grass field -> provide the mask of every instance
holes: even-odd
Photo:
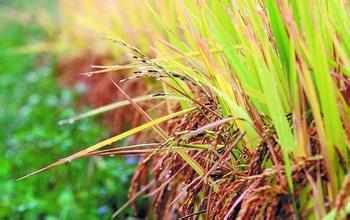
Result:
[[[1,190],[0,201],[0,219],[36,219],[45,219],[49,220],[60,219],[109,219],[114,208],[120,206],[127,201],[127,191],[134,164],[128,164],[122,159],[111,158],[110,160],[91,159],[77,162],[56,170],[52,173],[17,183],[15,180],[37,167],[50,162],[74,150],[78,150],[76,146],[82,146],[96,141],[108,135],[108,131],[102,128],[96,120],[89,120],[70,126],[59,126],[57,121],[75,114],[75,101],[80,97],[79,90],[62,89],[57,84],[55,72],[55,57],[48,54],[39,55],[18,53],[16,49],[38,41],[45,37],[41,28],[36,25],[27,25],[12,21],[2,21],[0,27],[0,107],[0,168],[0,186]]]

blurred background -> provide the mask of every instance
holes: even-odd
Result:
[[[48,220],[65,219],[110,219],[113,212],[126,202],[130,179],[137,162],[136,158],[92,158],[79,160],[66,166],[60,167],[22,181],[14,180],[52,162],[97,142],[138,122],[140,116],[121,110],[110,112],[102,117],[89,118],[70,125],[59,126],[57,121],[123,98],[120,94],[116,93],[107,75],[89,78],[79,73],[90,71],[91,65],[115,63],[115,57],[121,55],[105,44],[112,44],[106,40],[102,40],[98,33],[92,33],[86,28],[77,28],[81,22],[98,23],[100,18],[93,14],[87,15],[89,19],[81,20],[82,16],[74,18],[73,11],[78,11],[77,6],[86,8],[80,12],[94,13],[91,9],[98,4],[91,2],[38,0],[34,1],[18,0],[0,0],[0,155],[0,219],[44,219]],[[141,83],[128,83],[124,89],[132,95],[143,93],[147,88]],[[134,219],[142,217],[142,213],[133,214],[128,208],[119,219]],[[97,38],[102,44],[95,43]],[[124,62],[121,57],[120,62]]]

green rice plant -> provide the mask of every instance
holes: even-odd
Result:
[[[131,22],[111,35],[115,48],[123,48],[133,59],[124,67],[136,70],[134,79],[147,77],[159,80],[165,93],[172,97],[182,97],[177,106],[183,111],[174,111],[172,101],[166,98],[168,115],[153,120],[144,112],[150,122],[95,145],[61,160],[39,171],[91,154],[115,141],[178,116],[183,117],[188,123],[177,125],[177,129],[191,128],[177,133],[168,132],[159,142],[160,148],[166,144],[172,151],[152,149],[145,161],[162,156],[164,160],[171,158],[172,163],[180,156],[183,166],[188,165],[195,173],[190,176],[182,176],[189,179],[188,188],[196,188],[196,194],[182,192],[173,197],[173,202],[158,200],[158,207],[180,203],[182,213],[191,216],[207,215],[225,219],[260,214],[264,220],[268,216],[302,219],[345,218],[349,191],[347,177],[349,170],[349,140],[350,136],[349,103],[350,26],[348,21],[350,14],[349,3],[341,0],[328,1],[322,0],[303,1],[291,0],[241,0],[203,1],[142,1],[134,8],[126,2],[125,6],[141,13],[140,17],[132,17]],[[129,28],[142,26],[146,23],[153,34],[151,43],[142,44],[141,51],[134,46],[134,36],[128,32]],[[225,161],[229,164],[230,171],[217,180],[212,179],[212,172]],[[270,209],[254,210],[252,200],[265,208],[268,201],[272,204],[279,204]],[[260,201],[255,197],[258,190],[264,191],[271,200]],[[151,45],[157,56],[153,59],[141,52]],[[197,150],[192,147],[200,140],[204,142],[210,140],[206,149]],[[233,148],[242,156],[247,150],[251,160],[245,161],[236,156]],[[245,188],[226,189],[227,185],[238,185],[247,180]],[[217,214],[211,209],[216,197],[221,202],[215,203],[222,211]],[[89,27],[99,29],[97,22],[91,18],[87,21]],[[222,121],[226,121],[212,131],[206,127]],[[108,110],[111,106],[91,112],[87,116]],[[278,207],[286,205],[282,217],[277,211]],[[199,128],[195,122],[207,120],[207,124]],[[129,98],[128,102],[141,111],[136,102]],[[101,72],[113,70],[113,66],[104,66]],[[222,193],[230,189],[235,198]],[[187,143],[193,148],[176,148]],[[154,182],[162,182],[161,175],[156,176]],[[183,194],[187,196],[185,202],[178,200]],[[158,210],[158,218],[167,214]],[[146,38],[141,34],[138,39],[140,43]],[[165,189],[158,186],[153,194]],[[261,170],[254,170],[256,161]],[[195,134],[186,139],[186,133]],[[106,22],[114,21],[111,15]],[[238,120],[224,120],[231,117]],[[176,175],[169,179],[176,181]],[[254,179],[264,179],[264,183]],[[167,166],[171,171],[171,162]],[[198,129],[206,132],[197,133]],[[93,4],[88,7],[93,10]],[[217,141],[221,147],[217,148]]]
[[[199,6],[192,1],[174,3],[172,7],[177,11],[178,17],[176,25],[182,27],[182,35],[176,33],[160,41],[168,40],[168,45],[159,47],[159,57],[170,57],[175,53],[180,53],[185,58],[170,60],[163,63],[168,69],[179,71],[203,87],[210,88],[217,98],[223,115],[231,114],[245,119],[246,126],[237,126],[248,132],[252,125],[252,119],[248,108],[237,98],[237,84],[242,86],[243,92],[257,111],[270,118],[283,153],[283,162],[291,191],[293,192],[292,165],[300,157],[313,156],[311,138],[307,131],[315,125],[320,148],[330,180],[327,188],[317,187],[323,198],[327,195],[330,202],[334,203],[341,183],[348,168],[348,136],[346,130],[349,118],[347,114],[349,106],[344,101],[338,79],[334,75],[342,75],[346,79],[348,67],[339,67],[348,64],[349,55],[345,53],[349,38],[345,22],[349,15],[348,5],[342,1],[329,2],[321,1],[246,1],[205,1]],[[247,135],[248,143],[254,143],[258,130]],[[168,20],[161,19],[161,26],[170,29],[167,25]],[[289,122],[286,115],[293,113],[293,121]],[[189,57],[185,53],[199,54],[199,56]],[[275,166],[279,166],[278,161],[274,161]],[[341,16],[345,20],[338,20]],[[210,51],[220,51],[215,53]]]

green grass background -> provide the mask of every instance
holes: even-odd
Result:
[[[25,180],[16,183],[15,179],[24,175],[57,159],[68,155],[107,136],[107,132],[96,121],[89,119],[70,126],[57,126],[58,120],[74,114],[74,103],[79,95],[79,91],[63,89],[58,87],[55,78],[54,67],[55,59],[46,54],[37,55],[16,53],[14,49],[33,43],[44,37],[40,29],[34,25],[25,24],[3,19],[0,23],[0,190],[0,219],[27,219],[45,219],[49,220],[60,219],[110,219],[111,214],[126,201],[129,181],[134,165],[126,163],[123,159],[110,158],[104,159],[84,159]],[[0,7],[19,6],[21,1],[15,1],[10,3],[1,2]]]

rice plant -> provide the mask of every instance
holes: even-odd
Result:
[[[110,41],[114,47],[128,55],[129,59],[125,68],[133,70],[133,75],[120,82],[114,82],[117,91],[124,92],[119,85],[131,80],[155,80],[162,85],[154,88],[166,101],[162,107],[164,114],[153,119],[152,111],[146,112],[138,105],[138,101],[155,96],[145,96],[134,99],[123,93],[128,103],[144,116],[145,124],[115,136],[62,159],[30,175],[82,157],[93,156],[140,154],[144,158],[135,172],[130,193],[130,204],[141,194],[152,198],[152,209],[148,216],[158,219],[182,218],[188,219],[346,219],[350,214],[349,144],[350,132],[349,108],[350,82],[350,5],[346,0],[322,0],[300,1],[294,0],[244,0],[156,1],[141,1],[136,7],[129,5],[132,13],[141,13],[141,15],[132,17],[137,27],[147,26],[152,33],[152,41],[144,44],[138,49],[133,37],[138,36],[138,42],[150,38],[127,31],[134,23],[115,32]],[[148,128],[153,128],[152,144],[107,148],[111,144]],[[120,103],[70,119],[84,118],[126,104]],[[120,66],[102,66],[102,72],[112,71]],[[145,53],[151,46],[156,55]]]

